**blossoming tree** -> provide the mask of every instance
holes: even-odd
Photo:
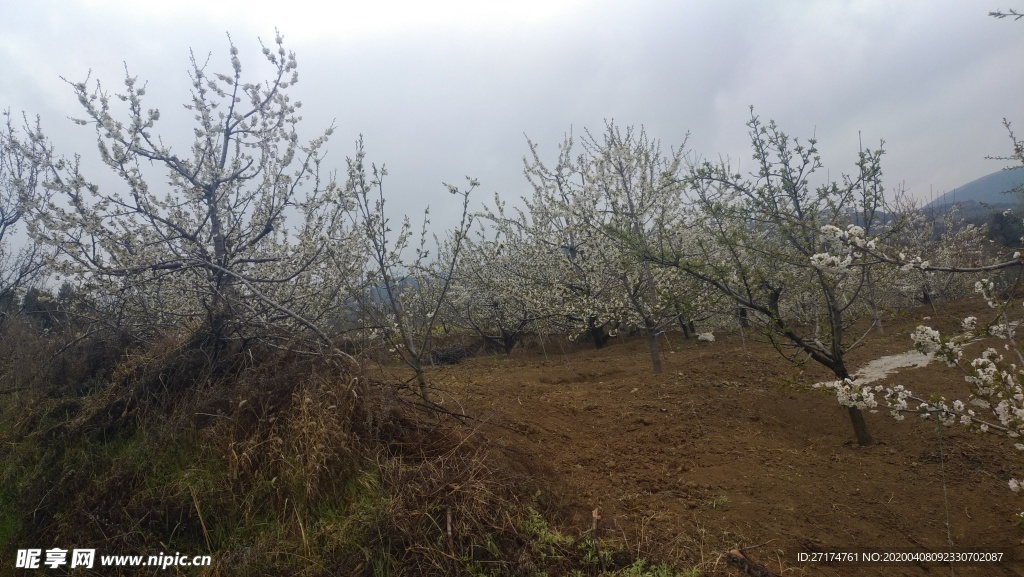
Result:
[[[41,197],[46,167],[52,152],[41,132],[38,119],[34,127],[25,120],[23,130],[16,130],[9,111],[4,113],[5,122],[0,137],[0,315],[15,304],[23,290],[32,286],[43,272],[45,266],[44,251],[40,245],[30,242],[18,249],[14,248],[13,237],[26,214]]]
[[[432,408],[436,408],[431,399],[424,369],[428,361],[438,315],[447,299],[452,277],[461,257],[462,248],[473,220],[468,208],[470,194],[480,183],[467,176],[468,186],[464,191],[453,185],[446,185],[450,194],[461,197],[462,203],[461,219],[456,229],[450,232],[444,259],[437,258],[443,244],[434,236],[437,252],[432,259],[428,244],[429,209],[425,212],[423,225],[417,239],[406,215],[396,230],[385,208],[386,202],[383,186],[387,172],[385,167],[367,166],[361,138],[355,156],[348,159],[348,176],[345,187],[346,197],[354,201],[353,226],[366,261],[364,269],[349,290],[369,328],[380,331],[390,347],[413,372],[421,400]]]
[[[673,289],[666,276],[658,274],[651,263],[641,257],[658,231],[668,227],[682,198],[683,146],[663,156],[659,141],[649,139],[643,129],[621,129],[609,121],[600,139],[587,131],[580,141],[582,153],[573,157],[574,138],[569,134],[560,147],[557,163],[551,169],[541,161],[537,146],[529,141],[531,156],[525,160],[527,177],[534,188],[534,198],[525,202],[534,220],[534,226],[545,231],[544,237],[556,241],[568,281],[562,284],[568,314],[586,323],[582,328],[593,334],[607,324],[624,324],[640,328],[647,337],[654,373],[662,371],[656,334],[677,317],[672,300],[658,297]]]
[[[161,111],[145,107],[146,85],[127,73],[122,94],[111,94],[98,82],[70,82],[86,116],[77,123],[95,126],[100,160],[120,179],[120,186],[102,187],[87,180],[78,162],[54,162],[48,186],[53,194],[37,207],[32,232],[36,239],[59,250],[58,270],[88,281],[89,289],[120,297],[135,336],[145,337],[167,328],[202,322],[214,342],[257,335],[267,338],[300,327],[326,337],[305,315],[320,311],[322,292],[315,286],[316,266],[328,234],[342,225],[344,204],[333,181],[321,181],[318,168],[331,127],[305,145],[298,140],[299,102],[291,101],[289,90],[298,80],[295,54],[285,50],[279,34],[274,46],[261,49],[270,71],[267,81],[246,80],[236,46],[230,42],[230,68],[226,73],[214,72],[193,54],[191,61],[192,96],[184,108],[193,116],[192,143],[185,151],[171,146],[156,132]]]
[[[452,289],[447,303],[451,320],[457,325],[475,332],[493,347],[502,349],[508,355],[528,331],[542,336],[558,325],[563,312],[552,306],[551,290],[557,283],[552,273],[559,268],[553,253],[533,243],[531,237],[521,228],[513,226],[505,216],[505,207],[500,198],[496,198],[496,210],[489,215],[495,228],[478,230],[475,238],[467,239],[462,259],[454,272]]]
[[[994,258],[980,249],[981,237],[974,228],[965,227],[960,236],[954,235],[953,248],[936,252],[900,243],[901,237],[890,238],[889,243],[858,231],[855,235],[837,236],[846,250],[902,270],[933,274],[958,275],[990,275],[975,282],[974,288],[993,312],[986,320],[971,316],[963,319],[959,333],[950,337],[929,326],[919,326],[911,335],[915,348],[923,353],[936,356],[961,373],[970,387],[966,399],[950,399],[912,389],[903,385],[861,387],[856,395],[870,406],[885,406],[898,421],[910,412],[928,418],[934,416],[944,425],[959,424],[979,431],[1005,434],[1021,451],[1024,445],[1020,440],[1024,434],[1024,353],[1019,332],[1020,321],[1012,314],[1017,308],[1018,290],[1024,277],[1024,259],[1019,251],[1002,258]],[[999,339],[1003,347],[986,346],[972,357],[967,354],[969,345],[983,339]],[[1013,161],[1024,164],[1024,144],[1009,131],[1014,147]],[[992,278],[999,273],[1008,273],[1010,281],[1000,288]],[[1018,480],[1010,479],[1010,488],[1018,492],[1023,486]],[[855,385],[851,383],[835,383],[834,387],[841,391]]]
[[[854,322],[868,312],[864,297],[869,263],[855,262],[856,252],[837,253],[828,249],[837,243],[835,238],[878,227],[885,201],[881,181],[880,150],[861,152],[854,176],[812,187],[811,180],[822,165],[813,139],[806,146],[781,131],[774,122],[765,123],[752,113],[748,124],[756,171],[749,178],[737,173],[728,162],[702,162],[693,166],[690,177],[692,201],[679,225],[665,231],[649,258],[662,265],[674,267],[709,284],[748,312],[748,320],[758,327],[776,349],[792,360],[810,358],[831,370],[842,383],[851,379],[845,356],[863,338],[854,332]],[[870,445],[874,442],[863,416],[864,402],[852,390],[841,400],[846,406],[859,444]]]

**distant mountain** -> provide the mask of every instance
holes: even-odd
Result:
[[[1024,166],[1008,170],[1001,170],[975,180],[946,193],[926,205],[923,209],[944,213],[955,205],[959,207],[963,216],[968,219],[987,216],[993,212],[1021,206],[1022,195],[1012,192],[1024,193]]]

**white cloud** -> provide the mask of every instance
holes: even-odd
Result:
[[[318,0],[291,0],[287,2],[260,0],[177,0],[173,2],[140,2],[136,0],[91,0],[85,4],[91,9],[139,22],[158,20],[180,24],[199,21],[205,26],[214,24],[232,29],[271,30],[275,27],[301,38],[306,42],[343,39],[347,43],[382,37],[397,38],[409,33],[428,31],[435,33],[476,32],[541,25],[560,20],[586,7],[582,0],[527,0],[496,2],[483,2],[472,0],[438,0],[427,2],[412,0],[343,1],[325,2]]]
[[[0,61],[7,79],[0,86],[0,106],[42,114],[44,125],[65,152],[93,153],[93,132],[64,120],[78,113],[76,100],[60,76],[79,81],[90,71],[111,90],[120,87],[126,61],[131,73],[149,81],[150,104],[164,111],[161,131],[188,136],[181,104],[188,96],[189,47],[213,68],[226,68],[227,30],[239,48],[245,72],[258,72],[258,37],[271,42],[275,26],[298,56],[300,80],[293,94],[304,103],[305,129],[310,136],[336,119],[330,161],[340,168],[357,135],[364,132],[371,158],[389,164],[394,204],[414,212],[425,203],[435,204],[435,223],[443,224],[447,196],[440,184],[470,174],[482,180],[481,203],[495,190],[513,198],[526,191],[520,159],[526,151],[524,131],[552,156],[564,131],[600,128],[605,117],[623,124],[641,124],[666,147],[679,144],[691,130],[691,148],[708,157],[749,158],[745,128],[748,105],[802,139],[816,134],[830,176],[853,169],[860,132],[865,147],[886,139],[885,175],[890,185],[904,181],[918,195],[947,190],[1000,168],[982,157],[1009,150],[1001,117],[1024,122],[1020,96],[1024,91],[1024,24],[990,19],[984,6],[952,0],[810,2],[683,1],[355,2],[189,0],[161,3],[120,0],[39,1],[7,4],[0,26]]]

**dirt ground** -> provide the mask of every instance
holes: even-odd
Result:
[[[734,334],[718,334],[715,343],[699,343],[671,333],[662,341],[664,372],[654,376],[644,339],[616,339],[604,350],[548,342],[545,348],[522,348],[509,356],[479,356],[458,365],[431,369],[430,380],[450,395],[444,403],[486,421],[479,431],[494,448],[534,472],[569,512],[565,531],[580,533],[591,527],[593,510],[600,507],[600,530],[643,554],[653,554],[716,575],[743,575],[722,554],[742,546],[748,557],[779,575],[1024,575],[1024,534],[1014,514],[1024,509],[1024,499],[1008,490],[1008,479],[1024,476],[1022,456],[1005,438],[952,428],[937,429],[934,421],[912,416],[899,423],[883,412],[866,416],[878,444],[864,449],[855,443],[848,415],[831,394],[807,386],[829,376],[816,365],[793,366],[769,346]],[[937,310],[922,307],[889,322],[884,335],[874,334],[850,356],[850,368],[859,368],[873,359],[912,349],[909,332],[922,322],[949,331],[969,312],[983,312],[973,301]],[[873,563],[844,565],[798,562],[798,554],[828,551],[876,552],[941,551],[1002,551],[1004,562],[945,565],[938,563]],[[924,368],[904,368],[878,383],[902,383],[918,393],[967,396],[962,375],[935,360]]]

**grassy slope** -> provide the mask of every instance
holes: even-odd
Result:
[[[100,341],[83,343],[50,362],[58,343],[17,322],[8,322],[0,339],[0,390],[8,390],[0,400],[0,575],[12,573],[16,550],[30,547],[95,548],[98,554],[151,555],[162,553],[211,554],[212,566],[188,572],[203,575],[425,575],[588,574],[673,575],[673,570],[645,562],[592,538],[559,534],[545,519],[555,511],[535,482],[489,451],[470,426],[414,410],[403,398],[400,388],[361,379],[355,369],[336,362],[258,350],[236,351],[211,362],[210,353],[186,339],[172,339],[145,350]]]

